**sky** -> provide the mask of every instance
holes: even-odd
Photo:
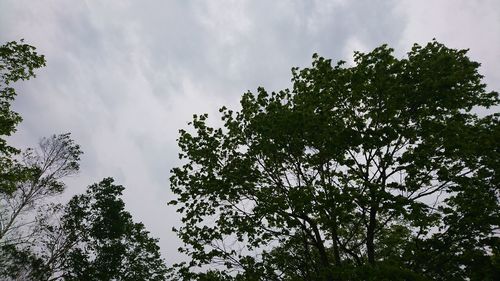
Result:
[[[480,70],[490,90],[500,91],[500,0],[398,1],[350,1],[344,0],[322,1],[209,1],[49,0],[45,1],[0,0],[0,44],[22,38],[46,56],[47,66],[38,70],[36,79],[16,84],[18,95],[13,108],[25,118],[10,141],[15,147],[33,147],[41,137],[70,132],[84,152],[79,175],[66,180],[68,187],[64,199],[83,192],[87,186],[106,177],[114,177],[117,183],[125,186],[124,199],[127,208],[137,221],[142,221],[153,236],[159,238],[162,253],[169,265],[184,258],[176,252],[181,243],[170,229],[179,225],[180,218],[166,202],[174,198],[169,189],[170,170],[179,165],[177,139],[179,129],[185,129],[193,114],[208,113],[212,124],[218,124],[218,109],[222,106],[238,109],[240,96],[261,86],[270,91],[291,87],[291,67],[309,67],[313,52],[335,61],[342,60],[352,63],[353,51],[367,51],[386,43],[402,58],[414,43],[425,44],[434,38],[451,48],[470,49],[469,56],[482,64]]]

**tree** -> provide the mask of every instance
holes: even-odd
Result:
[[[55,135],[41,140],[37,149],[28,149],[23,153],[19,150],[8,145],[3,137],[11,135],[22,118],[9,108],[16,95],[11,83],[33,77],[35,69],[45,65],[44,57],[36,53],[34,47],[24,44],[10,42],[0,47],[0,280],[42,280],[46,281],[61,280],[165,280],[166,268],[160,256],[157,240],[149,237],[149,233],[141,223],[134,223],[131,216],[124,208],[124,202],[119,198],[124,188],[113,184],[113,179],[109,178],[89,187],[85,194],[74,196],[66,206],[56,203],[53,199],[65,190],[64,178],[76,174],[79,170],[79,161],[82,153],[79,146],[70,138],[70,134]]]
[[[303,69],[292,68],[293,88],[270,94],[260,87],[257,94],[245,93],[241,100],[241,110],[235,112],[221,107],[223,128],[214,128],[207,125],[207,115],[193,116],[193,133],[180,129],[179,144],[185,164],[172,170],[171,189],[178,197],[170,202],[182,215],[183,226],[176,231],[185,244],[180,250],[191,258],[190,262],[177,264],[173,277],[178,279],[227,280],[412,280],[427,278],[438,280],[491,280],[499,270],[499,197],[498,184],[500,131],[498,114],[479,117],[475,112],[498,105],[498,92],[487,92],[478,72],[479,63],[469,60],[466,50],[454,50],[434,41],[424,46],[414,45],[406,58],[399,59],[393,56],[393,50],[384,45],[368,53],[355,52],[353,66],[349,67],[342,60],[333,66],[330,60],[314,55],[312,67]],[[211,271],[202,270],[209,266],[214,267]]]
[[[62,220],[62,230],[65,236],[67,246],[63,247],[65,253],[60,265],[61,271],[59,276],[64,280],[119,280],[123,281],[144,280],[165,280],[166,268],[160,255],[156,239],[150,238],[142,223],[134,223],[131,216],[124,208],[124,203],[119,197],[124,189],[122,186],[113,184],[113,178],[106,178],[99,183],[90,186],[85,194],[73,197],[66,207]]]
[[[45,59],[43,55],[36,54],[35,47],[25,44],[22,39],[20,43],[13,41],[0,46],[0,192],[13,192],[17,174],[12,170],[15,165],[11,156],[19,153],[19,150],[7,144],[5,138],[15,132],[15,128],[22,119],[18,113],[14,112],[11,108],[11,104],[17,94],[12,84],[20,80],[27,80],[35,76],[34,70],[45,65]]]
[[[6,193],[0,193],[0,244],[0,274],[3,278],[11,277],[15,280],[49,280],[42,277],[50,273],[44,266],[44,261],[34,254],[44,245],[52,245],[46,248],[48,255],[59,254],[54,252],[55,247],[59,241],[50,231],[53,227],[54,219],[60,211],[62,205],[52,202],[55,197],[61,194],[65,190],[66,186],[62,180],[66,177],[76,174],[79,170],[79,163],[81,152],[80,147],[71,139],[69,134],[63,134],[41,139],[38,149],[28,149],[23,153],[20,161],[16,161],[11,170],[16,180],[12,182],[14,188],[12,192]]]
[[[124,190],[122,186],[113,184],[114,180],[110,178],[105,178],[100,183],[89,186],[85,194],[77,195],[72,198],[58,214],[58,219],[46,224],[33,247],[15,248],[10,247],[5,250],[9,253],[10,262],[5,264],[4,276],[10,280],[42,280],[49,281],[62,280],[66,281],[77,280],[118,280],[122,281],[149,280],[153,281],[164,280],[167,269],[160,255],[156,239],[151,238],[142,223],[134,223],[130,214],[124,208],[124,202],[119,198]]]
[[[14,83],[20,80],[27,80],[35,76],[34,70],[45,65],[45,57],[36,53],[35,47],[25,44],[22,39],[20,43],[12,41],[0,46],[0,269],[0,277],[5,278],[10,277],[16,280],[44,280],[40,277],[47,275],[41,259],[36,256],[33,251],[39,247],[41,240],[48,239],[41,234],[51,227],[52,216],[59,211],[60,205],[50,202],[54,197],[61,194],[65,188],[63,178],[76,174],[79,169],[79,163],[81,152],[80,147],[70,138],[70,134],[55,135],[41,140],[38,148],[25,150],[24,152],[7,144],[5,137],[14,133],[18,124],[22,119],[20,115],[11,109],[11,104],[17,95],[14,88]]]
[[[47,217],[49,204],[48,200],[64,191],[66,185],[62,182],[63,178],[76,174],[79,170],[79,160],[82,153],[79,146],[70,138],[70,134],[63,134],[41,139],[38,149],[28,149],[23,153],[21,162],[16,164],[12,170],[16,172],[15,190],[10,193],[0,193],[0,242],[0,246],[11,244],[15,245],[24,244],[29,244],[31,239],[38,231],[39,223]],[[42,207],[42,217],[33,214]]]

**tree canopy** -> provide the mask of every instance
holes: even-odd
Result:
[[[499,114],[485,115],[483,109],[498,106],[498,92],[487,91],[478,70],[480,64],[469,59],[466,50],[454,50],[434,41],[424,46],[415,44],[405,58],[394,57],[392,49],[384,45],[368,53],[355,52],[353,66],[314,55],[311,68],[292,68],[292,88],[270,93],[263,88],[242,95],[240,110],[220,109],[223,127],[215,128],[207,124],[207,115],[195,115],[191,123],[193,130],[181,130],[178,141],[185,164],[172,170],[171,187],[177,198],[171,201],[182,215],[183,226],[176,231],[185,244],[180,250],[191,258],[190,262],[176,264],[175,279],[222,280],[415,280],[492,280],[499,272],[499,232],[500,213],[498,181],[500,142]]]
[[[27,247],[3,247],[4,252],[10,260],[3,262],[4,270],[0,270],[0,276],[8,277],[14,280],[87,280],[91,281],[112,280],[130,281],[141,280],[164,281],[167,268],[159,252],[158,240],[152,238],[142,223],[135,223],[130,213],[125,210],[125,205],[120,197],[124,188],[119,185],[115,185],[113,178],[107,178],[96,184],[89,186],[85,194],[74,196],[62,209],[57,219],[51,223],[46,223],[40,230],[39,238]]]
[[[0,192],[12,192],[15,188],[15,183],[18,173],[14,159],[11,156],[19,152],[19,150],[7,144],[5,137],[14,133],[18,124],[22,119],[20,115],[11,109],[11,104],[17,94],[12,84],[20,80],[27,80],[35,76],[34,70],[46,65],[44,56],[38,54],[33,46],[26,44],[21,40],[20,43],[13,41],[0,46]]]
[[[65,280],[120,280],[124,281],[147,280],[156,281],[165,280],[166,267],[160,255],[157,240],[150,237],[143,224],[133,222],[132,217],[124,208],[125,204],[119,197],[124,189],[122,186],[113,184],[113,178],[106,178],[99,183],[90,186],[85,194],[76,196],[69,202],[62,220],[63,224],[63,230],[71,246],[66,249],[66,258],[64,262],[62,275]]]

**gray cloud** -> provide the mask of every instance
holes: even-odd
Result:
[[[169,170],[178,164],[176,140],[178,129],[185,128],[193,113],[208,112],[211,117],[217,116],[217,109],[223,105],[237,107],[241,93],[262,86],[274,91],[290,86],[290,67],[309,65],[313,52],[337,60],[349,60],[353,50],[367,51],[383,43],[392,45],[400,56],[415,42],[425,43],[434,37],[456,48],[471,48],[471,56],[484,64],[482,70],[491,88],[499,89],[500,33],[499,4],[495,1],[470,2],[466,1],[364,1],[76,1],[11,1],[0,3],[0,42],[24,38],[47,57],[48,63],[35,80],[18,85],[19,97],[14,106],[25,119],[12,142],[18,146],[32,146],[40,136],[70,131],[85,151],[81,175],[70,180],[66,199],[103,177],[112,176],[126,187],[125,196],[127,207],[160,241],[163,253],[170,264],[181,257],[175,252],[180,243],[170,229],[179,222],[175,210],[164,205],[171,197],[168,187]]]

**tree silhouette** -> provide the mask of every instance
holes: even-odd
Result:
[[[34,76],[34,70],[45,65],[44,57],[35,53],[35,47],[22,43],[10,42],[0,47],[0,280],[63,280],[67,281],[74,280],[165,280],[166,267],[160,255],[157,240],[150,237],[143,224],[134,222],[131,215],[124,209],[124,203],[120,198],[124,187],[113,184],[113,179],[107,178],[97,184],[90,186],[85,194],[74,196],[66,206],[53,202],[53,198],[61,194],[65,189],[64,178],[76,174],[79,170],[79,162],[82,152],[79,145],[70,138],[70,134],[54,135],[48,138],[42,138],[37,148],[21,151],[8,145],[3,137],[11,135],[22,118],[10,108],[16,94],[12,84],[19,80],[26,80]]]
[[[40,234],[41,239],[37,240],[34,248],[6,249],[11,255],[12,262],[8,264],[6,276],[16,280],[62,280],[66,281],[77,280],[119,280],[123,281],[148,280],[155,281],[164,280],[167,269],[160,255],[157,240],[150,237],[143,224],[133,222],[132,217],[125,209],[125,203],[119,198],[124,188],[119,185],[115,185],[112,178],[105,178],[100,183],[89,186],[85,194],[77,195],[72,198],[60,213],[60,218],[54,222],[45,225]]]
[[[245,93],[241,100],[241,110],[235,112],[221,107],[223,128],[213,128],[207,125],[207,115],[193,116],[193,133],[181,129],[178,141],[185,164],[172,170],[171,187],[177,198],[171,201],[182,215],[183,226],[176,231],[185,244],[181,251],[190,256],[191,262],[177,264],[173,277],[179,279],[224,280],[416,280],[423,278],[442,280],[492,280],[498,271],[499,225],[498,158],[499,160],[499,115],[477,116],[478,110],[498,105],[498,93],[486,91],[478,71],[479,63],[469,60],[466,50],[454,50],[434,41],[424,46],[415,45],[404,59],[394,57],[392,49],[384,45],[368,53],[355,53],[353,67],[341,61],[333,65],[330,60],[314,55],[312,67],[303,69],[293,68],[293,88],[270,94],[260,87],[257,94]]]
[[[22,119],[18,113],[14,112],[11,108],[11,104],[17,95],[12,84],[20,80],[27,80],[35,76],[34,70],[45,65],[45,59],[43,55],[36,54],[35,47],[25,44],[22,39],[20,43],[13,41],[0,46],[0,192],[12,192],[15,188],[15,183],[19,174],[15,161],[12,156],[20,152],[19,150],[7,144],[5,138],[15,132],[17,124],[21,122]]]
[[[62,220],[65,233],[72,245],[67,251],[63,275],[65,280],[165,280],[166,268],[160,255],[156,239],[150,238],[142,223],[134,223],[131,216],[124,208],[124,202],[119,198],[124,188],[119,185],[115,185],[112,178],[106,178],[99,183],[90,186],[85,194],[74,197],[68,204]]]

